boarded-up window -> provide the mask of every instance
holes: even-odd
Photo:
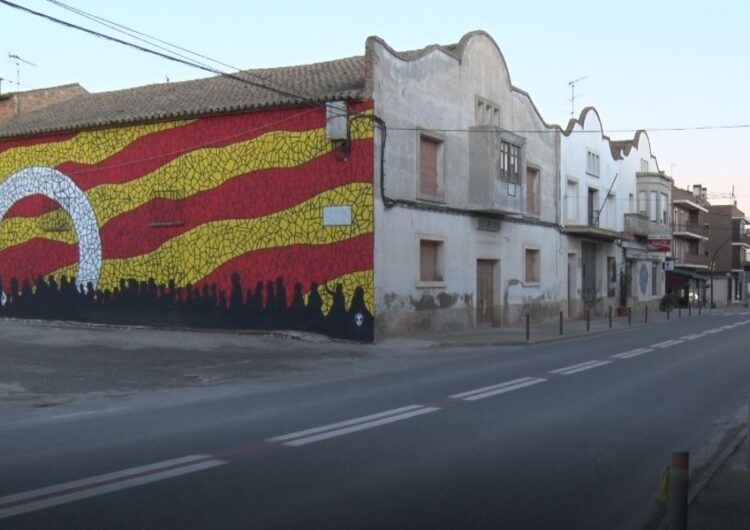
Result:
[[[540,212],[539,195],[539,174],[538,170],[531,168],[527,168],[527,214],[538,216]]]
[[[420,240],[420,281],[425,282],[438,282],[443,281],[441,262],[440,264],[442,242],[430,240]]]
[[[419,179],[419,187],[420,195],[430,197],[439,197],[439,185],[440,169],[439,165],[440,141],[424,136],[420,136],[420,156]]]
[[[540,281],[540,266],[539,259],[540,251],[537,249],[525,249],[525,282],[530,283],[536,283]]]

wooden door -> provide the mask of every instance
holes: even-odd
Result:
[[[494,277],[496,262],[492,260],[477,260],[477,278],[476,301],[476,319],[477,325],[491,325],[495,322],[494,313],[495,304],[494,299]]]

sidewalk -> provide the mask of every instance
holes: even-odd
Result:
[[[559,319],[553,319],[543,322],[530,321],[529,332],[529,340],[526,339],[526,323],[504,326],[481,328],[464,332],[434,333],[415,336],[409,340],[446,347],[505,346],[535,344],[587,335],[592,335],[621,330],[642,328],[646,326],[662,325],[672,321],[691,319],[696,320],[723,314],[733,314],[745,312],[750,315],[750,310],[743,307],[730,307],[719,309],[709,309],[703,308],[699,315],[698,308],[693,308],[690,312],[685,308],[680,310],[674,309],[668,314],[662,311],[648,311],[648,323],[643,312],[632,314],[630,326],[627,316],[618,316],[613,313],[611,329],[608,317],[592,316],[587,331],[587,322],[583,319],[563,320],[563,332],[561,336]],[[388,344],[388,339],[383,344]]]
[[[733,451],[723,463],[715,474],[689,507],[688,514],[688,530],[745,530],[750,529],[750,470],[748,470],[748,446],[747,429],[744,429],[744,440]]]

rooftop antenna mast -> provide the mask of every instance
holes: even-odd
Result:
[[[568,83],[571,88],[571,117],[575,117],[575,101],[576,97],[575,92],[575,84],[588,78],[588,76],[583,76]]]
[[[16,115],[20,114],[20,98],[18,93],[20,90],[21,85],[20,80],[20,67],[21,63],[34,67],[38,66],[37,65],[23,58],[16,54],[13,54],[9,52],[8,55],[9,60],[13,61],[14,60],[16,64],[16,82],[17,88],[15,96],[16,106]]]

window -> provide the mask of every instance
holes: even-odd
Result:
[[[443,242],[439,241],[421,239],[420,244],[420,282],[443,282],[443,277],[442,266]]]
[[[646,191],[638,191],[638,212],[640,216],[646,217],[648,216],[647,195]]]
[[[616,261],[614,257],[607,257],[607,264],[609,280],[610,283],[617,283],[617,278]]]
[[[661,223],[666,225],[668,222],[668,197],[666,193],[661,193]]]
[[[600,158],[599,154],[589,150],[587,153],[587,157],[586,172],[591,175],[598,176],[600,175]]]
[[[628,213],[636,213],[635,206],[634,194],[630,193],[632,194],[629,194],[628,204],[629,206]]]
[[[658,272],[657,264],[656,262],[652,262],[652,269],[651,278],[652,280],[651,284],[652,288],[652,292],[651,294],[655,296],[657,295],[657,270]]]
[[[500,110],[498,106],[491,103],[486,100],[477,97],[475,122],[477,126],[500,128]]]
[[[650,200],[649,209],[650,215],[649,217],[650,221],[656,223],[658,220],[658,211],[657,198],[658,194],[653,190],[650,194]]]
[[[527,168],[527,213],[530,215],[538,216],[540,212],[539,176],[539,170],[532,168]]]
[[[599,204],[598,195],[598,190],[592,188],[588,188],[587,206],[588,224],[590,226],[599,226],[600,216],[600,212],[597,208]]]
[[[500,164],[499,179],[509,181],[515,183],[520,183],[520,172],[519,168],[520,160],[520,147],[505,141],[501,141],[500,150]]]
[[[525,283],[538,283],[540,280],[540,250],[527,248],[525,251]]]
[[[644,159],[641,159],[640,162],[640,171],[643,172],[648,172],[649,170],[649,164],[648,160]]]
[[[442,176],[441,159],[442,145],[442,141],[423,135],[420,138],[419,179],[419,192],[420,196],[433,199],[440,198],[442,185],[440,181]]]

